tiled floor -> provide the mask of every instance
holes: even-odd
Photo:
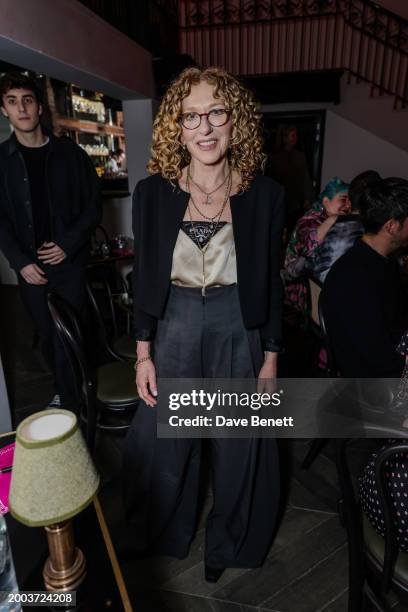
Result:
[[[212,503],[210,490],[207,495],[199,528],[188,557],[181,561],[165,557],[136,560],[132,550],[132,530],[124,521],[121,505],[120,485],[122,437],[99,435],[96,458],[104,483],[100,496],[124,577],[135,611],[144,612],[347,612],[347,550],[345,530],[341,527],[337,513],[338,486],[333,457],[333,448],[329,444],[308,471],[301,469],[301,462],[308,448],[306,441],[282,441],[280,451],[281,456],[284,509],[279,527],[272,547],[263,567],[255,570],[227,569],[217,584],[208,584],[204,578],[203,556],[205,516]],[[38,351],[21,340],[27,337],[21,324],[19,328],[20,343],[16,343],[15,387],[13,399],[17,423],[29,413],[43,408],[52,393],[51,378],[44,370]],[[367,458],[368,450],[364,444],[353,451],[353,467],[357,474]],[[396,603],[393,612],[402,612],[403,608]],[[28,319],[22,319],[26,327]]]
[[[255,570],[227,569],[216,585],[205,582],[203,561],[205,517],[212,504],[211,491],[207,495],[197,533],[188,557],[182,561],[161,556],[137,561],[132,553],[132,529],[124,522],[120,501],[119,464],[121,443],[120,439],[106,438],[99,445],[99,460],[104,462],[109,455],[109,479],[102,493],[102,501],[127,587],[135,609],[141,612],[347,612],[348,568],[346,534],[337,514],[337,502],[339,495],[336,472],[333,460],[333,446],[329,442],[308,471],[301,469],[301,463],[309,446],[307,441],[284,441],[281,445],[282,477],[284,509],[279,527],[269,554],[263,567]],[[353,474],[359,474],[370,451],[370,442],[364,441],[356,444],[350,451]],[[393,597],[393,612],[403,612],[404,608]]]
[[[132,530],[124,520],[121,506],[120,481],[122,437],[99,435],[96,460],[105,482],[101,492],[101,500],[130,597],[137,612],[302,612],[347,612],[347,557],[346,534],[339,521],[336,509],[338,493],[334,464],[330,456],[330,445],[307,472],[299,466],[307,450],[306,441],[284,441],[281,450],[283,492],[285,507],[278,531],[264,566],[254,570],[228,569],[216,585],[207,583],[204,578],[203,554],[205,517],[212,503],[210,492],[206,499],[200,524],[188,557],[181,561],[165,557],[136,560],[132,550]],[[43,407],[50,394],[51,377],[43,372],[28,372],[20,369],[18,373],[17,416],[18,420]],[[354,465],[362,465],[367,452],[355,452]]]
[[[142,612],[172,611],[183,612],[197,611],[248,612],[252,610],[288,612],[314,612],[326,610],[336,611],[345,610],[344,604],[347,588],[347,552],[345,531],[341,526],[335,509],[338,496],[333,466],[329,458],[320,456],[309,473],[300,469],[300,461],[307,449],[305,442],[287,443],[283,455],[292,459],[291,477],[288,481],[286,506],[272,547],[263,568],[253,570],[228,569],[217,584],[208,584],[204,578],[203,556],[205,515],[211,504],[211,495],[207,497],[200,526],[188,557],[181,561],[163,557],[136,561],[132,557],[132,534],[121,518],[117,498],[117,485],[108,484],[103,493],[104,506],[128,589],[136,608]],[[320,490],[313,491],[320,481]]]
[[[120,501],[120,468],[122,438],[103,435],[99,437],[96,458],[100,469],[106,480],[100,495],[128,590],[135,609],[139,612],[202,612],[206,611],[227,612],[273,611],[286,612],[339,612],[345,609],[347,582],[347,555],[345,531],[340,525],[336,511],[338,492],[333,462],[323,454],[307,472],[300,468],[300,462],[307,449],[306,442],[285,442],[281,452],[285,483],[283,494],[286,498],[286,506],[273,546],[263,567],[255,570],[228,569],[217,584],[208,584],[204,578],[203,556],[205,515],[212,503],[211,495],[207,497],[200,525],[188,558],[181,561],[165,557],[135,560],[132,550],[132,533],[123,519]],[[43,407],[50,394],[51,377],[43,372],[29,372],[19,368],[16,400],[18,420]]]

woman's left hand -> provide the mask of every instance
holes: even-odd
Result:
[[[259,373],[258,378],[257,391],[260,393],[265,393],[272,394],[276,389],[277,365],[277,357],[278,353],[265,352],[265,360],[263,364]]]

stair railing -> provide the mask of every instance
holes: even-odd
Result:
[[[346,70],[349,76],[371,84],[371,93],[394,95],[394,107],[405,107],[408,103],[408,21],[369,0],[179,0],[179,19],[180,51],[191,55],[200,65],[220,65],[238,75],[253,75],[320,70]]]

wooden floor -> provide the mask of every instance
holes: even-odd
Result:
[[[104,435],[99,436],[96,457],[97,464],[103,477],[103,485],[100,497],[132,603],[137,612],[347,612],[347,548],[345,531],[340,524],[337,512],[338,486],[330,442],[309,470],[303,470],[300,464],[307,450],[307,441],[283,441],[280,446],[283,509],[281,519],[273,545],[263,567],[255,570],[227,569],[217,584],[208,584],[204,578],[203,558],[205,527],[205,516],[212,504],[211,491],[207,495],[198,531],[188,558],[181,561],[165,557],[137,560],[132,550],[132,532],[124,520],[121,506],[120,483],[122,438]],[[51,376],[45,371],[39,352],[23,341],[29,336],[28,319],[22,317],[19,328],[19,338],[15,359],[15,387],[12,398],[17,422],[29,414],[43,408],[52,395]],[[353,471],[358,474],[370,451],[365,443],[352,450]],[[402,612],[403,608],[393,599],[393,612]]]
[[[347,587],[347,552],[345,531],[339,523],[336,508],[338,494],[333,462],[325,456],[320,457],[309,474],[300,469],[300,462],[307,447],[304,442],[289,442],[281,453],[286,464],[283,469],[292,473],[283,492],[285,497],[284,511],[274,542],[264,566],[255,570],[228,569],[216,585],[205,582],[203,561],[205,516],[212,504],[211,494],[207,496],[201,522],[189,556],[181,561],[163,557],[137,561],[132,558],[132,533],[119,518],[114,484],[107,484],[103,494],[103,504],[108,518],[127,585],[136,609],[142,612],[171,611],[178,612],[187,611],[248,612],[253,610],[266,611],[293,612],[346,611]],[[318,485],[319,495],[313,491]]]

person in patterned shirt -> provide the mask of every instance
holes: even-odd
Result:
[[[309,264],[317,254],[327,235],[340,215],[344,215],[350,212],[350,202],[348,198],[348,185],[338,177],[333,177],[327,184],[312,208],[299,220],[291,237],[286,252],[283,273],[283,278],[285,285],[285,304],[305,314],[307,306],[305,278],[309,272]]]

